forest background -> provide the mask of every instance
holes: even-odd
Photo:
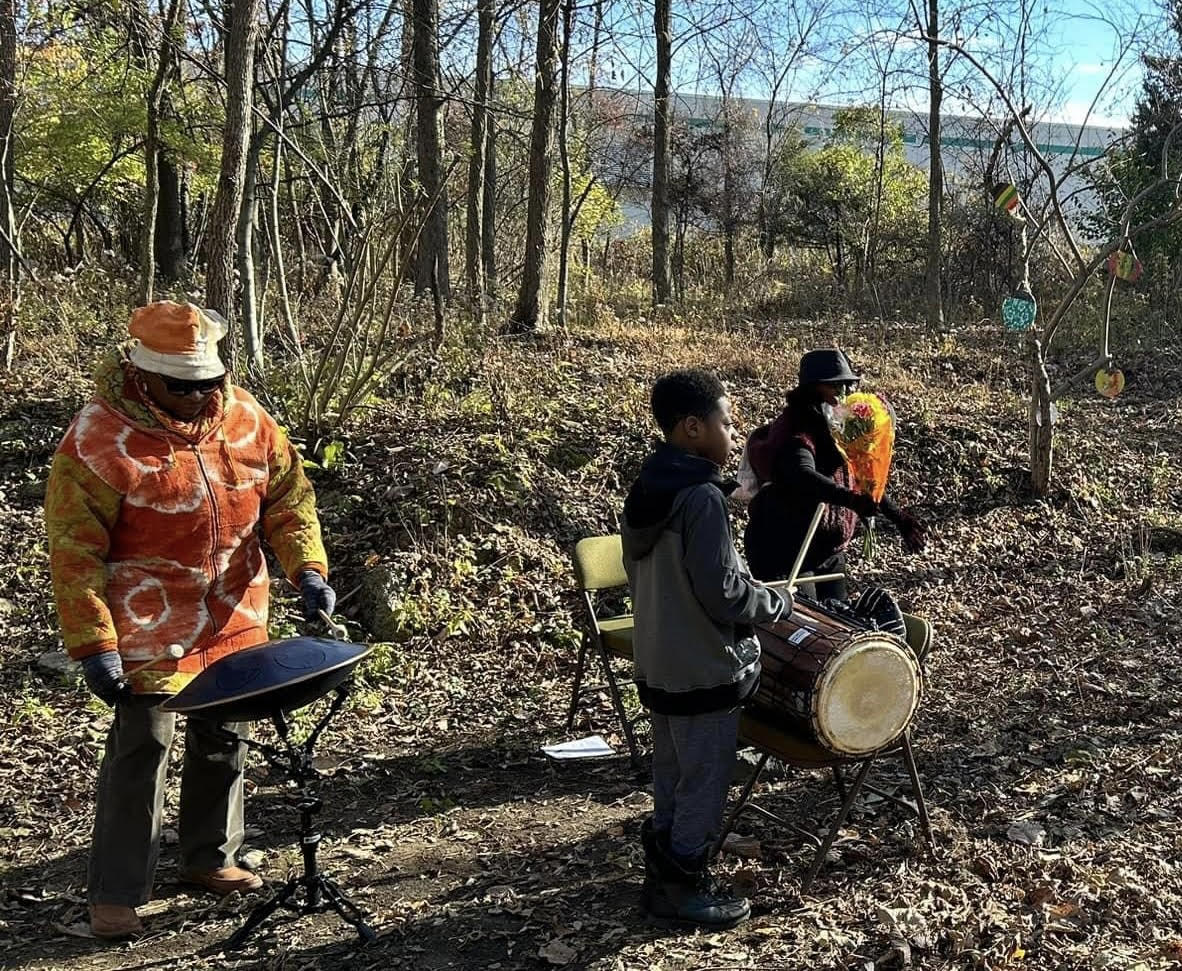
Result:
[[[1178,928],[1178,595],[1182,564],[1178,332],[1182,14],[1176,4],[1040,2],[842,4],[834,0],[476,1],[265,0],[0,3],[0,477],[5,742],[0,770],[0,962],[6,967],[229,967],[215,949],[243,904],[211,907],[170,886],[152,906],[150,940],[110,951],[78,936],[94,774],[109,713],[89,699],[58,647],[40,509],[51,451],[87,394],[96,356],[124,337],[129,309],[151,298],[194,299],[231,320],[226,358],[297,439],[319,493],[343,615],[354,638],[379,645],[331,747],[326,859],[384,926],[378,946],[358,953],[330,919],[302,921],[233,960],[238,967],[316,967],[346,959],[360,967],[892,967],[1170,968],[1182,961]],[[633,913],[641,862],[633,843],[648,797],[623,760],[559,771],[536,755],[538,743],[595,730],[621,742],[605,694],[564,722],[581,622],[568,556],[578,537],[614,531],[624,491],[651,441],[646,389],[669,366],[708,364],[728,381],[746,431],[775,414],[804,348],[840,342],[901,417],[895,488],[934,525],[926,556],[907,560],[893,544],[854,570],[934,620],[939,641],[916,734],[942,857],[917,856],[911,825],[872,801],[843,836],[826,885],[804,904],[793,899],[805,847],[759,823],[754,856],[723,865],[758,901],[756,920],[733,934],[681,938],[643,926]],[[250,850],[271,878],[294,859],[282,787],[252,767]],[[941,121],[971,117],[988,145],[975,169],[942,165]],[[1111,128],[1098,150],[1049,158],[1039,133],[1050,123]],[[772,798],[806,817],[830,796],[818,779],[775,776]],[[799,104],[836,106],[832,132],[801,137]],[[1035,297],[1038,317],[1025,332],[1002,326],[1003,300]],[[900,116],[922,126],[935,166],[908,161]],[[296,631],[291,591],[276,581],[275,636]],[[1127,385],[1115,400],[1097,395],[1092,378],[1120,369]],[[695,92],[714,98],[706,124],[678,109]],[[995,189],[1016,187],[1021,220],[994,205]],[[1120,252],[1143,265],[1135,282],[1107,269]]]

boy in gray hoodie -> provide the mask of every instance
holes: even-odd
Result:
[[[792,609],[791,599],[752,580],[735,549],[724,500],[737,483],[723,481],[721,471],[735,445],[729,401],[719,379],[705,371],[696,369],[671,372],[653,384],[651,410],[666,440],[646,461],[626,500],[622,530],[624,558],[633,597],[635,670],[640,697],[652,717],[654,813],[641,830],[647,868],[642,901],[648,914],[718,928],[733,926],[749,916],[749,902],[726,894],[709,875],[709,851],[720,830],[736,752],[740,707],[755,691],[760,674],[759,649],[751,624],[772,622]]]

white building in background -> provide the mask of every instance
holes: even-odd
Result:
[[[949,114],[942,118],[941,153],[947,182],[970,189],[982,186],[983,173],[1001,125],[997,119]],[[764,132],[769,112],[773,112],[773,132],[777,134],[795,128],[807,143],[821,148],[835,133],[838,113],[852,107],[791,102],[772,104],[764,99],[735,99],[740,111],[747,114],[757,132]],[[1080,126],[1057,122],[1037,122],[1030,132],[1039,150],[1058,174],[1102,155],[1111,142],[1121,137],[1123,130],[1100,126]],[[633,130],[652,126],[652,92],[600,88],[595,95],[602,109],[604,101],[618,123],[630,123]],[[720,129],[724,101],[716,95],[676,93],[673,97],[675,121],[693,129]],[[887,114],[890,121],[900,126],[906,158],[925,173],[929,164],[930,143],[926,113],[891,109]],[[1075,175],[1064,185],[1064,195],[1072,211],[1086,211],[1096,203],[1084,177]],[[627,223],[638,228],[649,222],[648,203],[644,191],[625,192],[621,200]],[[1028,155],[1016,131],[1011,138],[1014,179],[1022,179],[1035,171],[1034,159]],[[633,154],[628,164],[646,180],[651,176],[651,155],[647,169]]]

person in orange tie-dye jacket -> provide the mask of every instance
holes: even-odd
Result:
[[[285,572],[301,589],[305,617],[311,622],[335,606],[313,493],[298,454],[276,422],[249,393],[231,383],[216,350],[226,328],[221,316],[193,305],[162,301],[135,310],[129,326],[133,341],[106,357],[96,372],[97,393],[75,418],[54,456],[47,489],[46,512],[53,586],[65,648],[82,666],[90,690],[116,709],[99,778],[88,887],[91,927],[97,937],[123,937],[143,930],[134,908],[150,900],[159,842],[166,771],[175,718],[158,705],[217,659],[267,640],[269,577],[260,540],[266,540]],[[245,724],[217,725],[206,719],[188,719],[179,818],[183,878],[220,894],[259,888],[261,878],[236,864],[244,833],[242,801]],[[180,658],[165,658],[125,678],[123,673],[170,650]]]

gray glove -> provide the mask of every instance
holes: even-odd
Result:
[[[82,659],[81,664],[84,680],[90,691],[103,702],[112,707],[126,694],[126,685],[123,679],[123,667],[121,657],[117,650],[108,650]]]
[[[302,596],[304,617],[307,622],[314,622],[320,620],[320,612],[330,616],[335,608],[336,600],[336,593],[316,570],[306,570],[299,577],[299,588]]]

